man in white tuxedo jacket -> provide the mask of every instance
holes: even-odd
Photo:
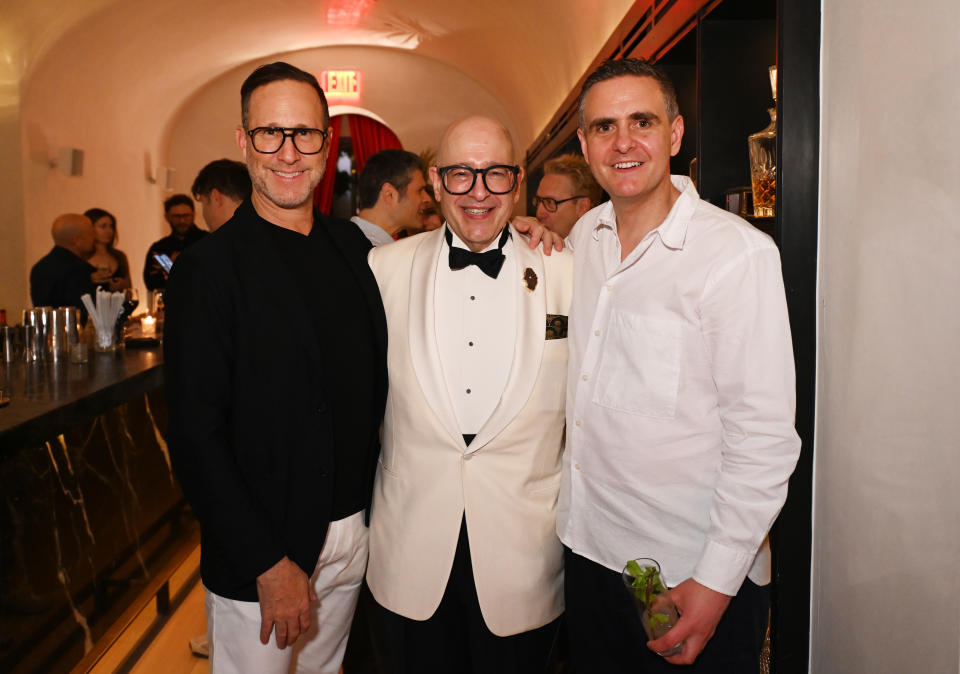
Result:
[[[556,504],[561,472],[567,352],[566,323],[572,292],[572,259],[569,252],[544,256],[540,248],[532,251],[508,226],[522,179],[508,131],[496,120],[476,116],[455,122],[444,134],[430,177],[446,218],[446,227],[372,250],[369,261],[379,285],[387,316],[389,389],[381,452],[372,505],[368,583],[379,606],[393,672],[486,672],[527,674],[545,671],[556,639],[557,620],[563,611],[562,549],[555,531]]]

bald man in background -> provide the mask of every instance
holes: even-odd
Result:
[[[82,295],[89,293],[94,296],[96,287],[91,276],[97,269],[85,261],[95,252],[94,228],[90,219],[80,214],[68,213],[56,218],[52,226],[53,249],[33,266],[30,274],[31,300],[35,306],[72,306],[80,308],[85,322],[86,312],[81,300]]]

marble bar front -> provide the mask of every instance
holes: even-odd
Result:
[[[159,349],[128,349],[115,354],[90,353],[89,363],[0,363],[0,383],[12,400],[0,413],[0,669],[5,672],[66,672],[82,658],[184,542],[194,538],[197,527],[172,473],[164,435],[167,412],[163,396],[162,357]]]

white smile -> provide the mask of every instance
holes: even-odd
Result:
[[[474,215],[482,215],[489,212],[493,210],[492,208],[488,208],[484,209],[480,208],[464,208],[464,210],[467,214]]]
[[[276,170],[272,170],[275,174],[281,177],[288,178],[292,178],[301,175],[305,171],[285,172]]]
[[[613,165],[615,169],[625,169],[637,167],[641,166],[643,162],[634,161],[630,162],[620,162]]]

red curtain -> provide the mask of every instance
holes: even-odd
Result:
[[[377,152],[387,149],[402,149],[402,145],[397,137],[388,127],[369,117],[351,114],[347,117],[356,163],[355,167],[358,173],[363,169],[368,158]]]
[[[330,119],[330,131],[327,140],[329,151],[324,176],[314,192],[314,205],[321,213],[329,214],[332,205],[336,172],[336,166],[339,155],[339,138],[342,119],[339,115]]]
[[[356,162],[354,167],[358,173],[362,170],[368,158],[375,153],[385,149],[402,149],[402,145],[396,135],[387,127],[374,119],[360,115],[350,114],[346,116]],[[336,172],[336,164],[339,154],[339,137],[343,115],[331,117],[330,124],[331,129],[328,141],[330,148],[324,177],[317,187],[314,194],[314,204],[322,213],[329,214],[332,205]]]

